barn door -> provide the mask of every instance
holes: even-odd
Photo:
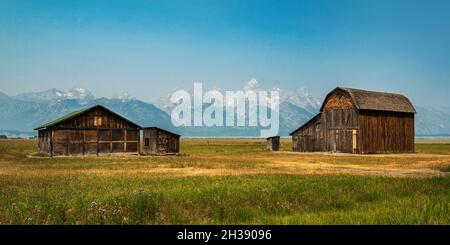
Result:
[[[335,135],[334,150],[336,152],[340,152],[353,153],[356,148],[357,143],[356,140],[356,130],[350,129],[339,129],[334,131]]]

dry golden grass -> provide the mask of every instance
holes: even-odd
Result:
[[[170,174],[176,176],[210,176],[256,174],[287,174],[296,175],[329,174],[374,175],[401,177],[426,177],[441,176],[449,173],[440,170],[450,165],[450,146],[444,142],[436,143],[424,142],[416,146],[418,153],[360,155],[340,153],[301,153],[289,151],[290,145],[290,140],[282,140],[282,151],[276,152],[269,152],[265,150],[264,140],[256,139],[183,139],[182,144],[182,154],[178,156],[141,156],[133,155],[66,157],[41,157],[35,155],[36,141],[1,141],[0,145],[5,153],[0,158],[0,175],[55,176],[59,175],[88,174],[104,175],[149,173],[154,174]],[[447,154],[443,154],[441,148],[439,154],[433,152],[434,148],[427,151],[431,144],[441,147],[446,146]],[[424,151],[421,144],[426,147]]]

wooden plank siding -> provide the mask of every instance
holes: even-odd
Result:
[[[353,152],[353,146],[352,142],[353,130],[358,131],[358,114],[357,110],[353,109],[325,109],[322,115],[322,125],[325,136],[324,142],[324,147],[318,150],[321,151],[344,152]]]
[[[51,146],[51,130],[42,130],[38,132],[38,152],[41,154],[46,154],[48,155],[52,151]]]
[[[279,151],[280,149],[280,136],[271,136],[273,137],[268,137],[266,140],[266,149],[270,151]]]
[[[127,129],[110,129],[88,130],[80,129],[82,130],[70,129],[52,129],[53,137],[52,141],[53,147],[52,155],[83,155],[119,153],[138,153],[139,135],[139,130]]]
[[[358,115],[356,110],[352,109],[339,109],[335,110],[327,110],[316,120],[311,122],[303,128],[292,135],[293,139],[293,151],[310,152],[321,152],[325,151],[340,152],[353,152],[353,136],[354,130],[358,131]]]
[[[414,152],[414,114],[408,113],[399,113],[370,111],[361,111],[359,114],[360,131],[358,139],[359,144],[358,147],[360,153],[383,153],[406,152]]]
[[[134,124],[101,106],[97,106],[80,114],[51,126],[50,128],[39,130],[39,140],[38,147],[40,152],[51,156],[68,155],[94,155],[118,153],[139,153],[139,145],[140,131],[139,127]],[[50,147],[43,143],[49,141]]]
[[[387,153],[414,152],[414,114],[415,110],[407,99],[401,95],[381,93],[379,96],[383,98],[387,97],[394,98],[393,101],[402,101],[403,104],[394,105],[386,105],[376,99],[376,92],[359,91],[353,92],[352,96],[343,89],[337,88],[328,94],[321,108],[321,112],[316,116],[291,134],[293,147],[293,151],[308,152],[320,151],[356,153]],[[406,111],[388,111],[368,109],[359,109],[351,97],[356,95],[359,101],[376,101],[375,105],[365,103],[364,107],[392,107],[392,108]],[[366,93],[370,93],[369,97],[364,97]]]
[[[176,134],[170,132],[156,127],[152,127],[148,128],[143,128],[143,147],[142,154],[157,155],[174,154],[179,153],[180,147],[179,140],[180,136]]]
[[[306,152],[325,151],[325,143],[324,136],[325,134],[321,125],[321,121],[320,117],[315,118],[306,125],[303,128],[292,135],[293,151]]]

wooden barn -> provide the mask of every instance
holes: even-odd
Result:
[[[280,136],[274,136],[266,138],[266,149],[269,151],[279,151],[280,147]]]
[[[157,127],[147,127],[143,129],[143,139],[144,141],[142,154],[159,155],[175,154],[179,153],[180,145],[180,135]]]
[[[95,155],[117,153],[128,153],[139,154],[140,126],[104,107],[100,105],[96,105],[82,110],[76,111],[36,128],[38,132],[38,146],[39,152],[50,156],[67,155],[87,155],[91,154]]]
[[[414,121],[415,109],[407,97],[400,94],[370,91],[350,88],[337,87],[327,95],[322,105],[318,114],[299,128],[290,134],[292,136],[293,150],[301,152],[336,152],[359,153],[363,154],[370,153],[381,153],[414,152]]]

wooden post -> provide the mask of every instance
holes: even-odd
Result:
[[[50,143],[50,154],[53,158],[54,155],[53,150],[53,131],[54,133],[53,129],[51,129],[50,138],[51,136]]]
[[[160,148],[159,150],[160,146],[159,132],[156,128],[155,130],[155,144],[156,142],[155,149],[155,153],[158,154],[159,154]]]
[[[99,153],[99,135],[98,133],[99,131],[97,127],[96,132],[96,154],[98,157]]]
[[[339,139],[339,131],[337,130],[335,130],[335,136],[333,148],[333,152],[337,152],[337,143]]]
[[[82,145],[83,151],[83,155],[85,155],[85,129],[83,129],[83,139],[82,144],[83,146]]]
[[[128,130],[124,129],[124,140],[123,138],[124,141],[123,152],[126,153],[126,147],[127,135],[127,131]]]
[[[83,155],[87,154],[86,153],[86,144],[85,135],[86,135],[85,132],[86,134],[85,130],[86,132],[85,128],[87,127],[87,123],[86,114],[85,112],[83,115],[83,124],[82,126],[84,127],[83,132]]]
[[[357,153],[357,131],[358,130],[354,129],[352,131],[352,149],[353,153]]]
[[[70,144],[69,139],[69,129],[64,130],[66,131],[66,155],[69,155],[69,142]]]
[[[138,129],[137,132],[137,147],[138,155],[141,155],[140,140],[140,129]]]
[[[113,143],[112,142],[112,138],[113,130],[110,130],[110,138],[109,136],[110,144],[110,153],[114,152],[112,151],[112,147]]]

